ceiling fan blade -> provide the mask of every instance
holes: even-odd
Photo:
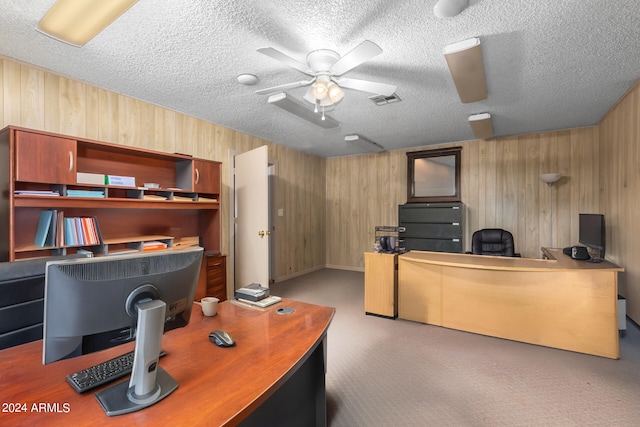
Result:
[[[348,53],[343,56],[330,68],[329,72],[335,76],[339,76],[347,72],[361,64],[382,53],[382,49],[377,45],[369,40],[365,40]]]
[[[263,54],[279,61],[305,74],[312,76],[314,75],[313,71],[309,69],[308,65],[298,61],[283,53],[277,50],[270,47],[266,47],[257,49],[257,51]]]
[[[397,90],[397,86],[381,83],[370,81],[347,78],[342,78],[340,79],[335,79],[336,82],[340,87],[373,93],[379,95],[390,96],[394,94]]]
[[[275,93],[284,91],[285,90],[292,89],[312,84],[316,79],[312,79],[307,81],[301,81],[289,83],[255,91],[256,94],[261,95],[267,95]]]

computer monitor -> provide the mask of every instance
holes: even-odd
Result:
[[[579,216],[579,242],[587,247],[598,251],[598,255],[596,259],[604,259],[605,253],[606,234],[605,233],[605,222],[604,215],[600,214],[587,214],[581,213]]]
[[[45,364],[125,343],[135,339],[134,362],[130,381],[118,384],[96,395],[107,415],[117,415],[135,411],[154,404],[177,388],[177,383],[158,364],[162,334],[168,330],[186,326],[189,320],[202,260],[203,248],[191,248],[180,250],[143,253],[47,262],[45,281],[43,363]]]

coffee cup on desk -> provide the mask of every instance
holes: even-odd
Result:
[[[219,301],[219,299],[215,297],[206,297],[201,299],[200,304],[202,308],[202,311],[205,316],[212,316],[216,315]]]

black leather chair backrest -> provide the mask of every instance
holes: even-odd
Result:
[[[472,242],[471,253],[479,255],[509,256],[511,257],[519,255],[515,253],[513,235],[508,231],[501,229],[482,229],[473,233]]]

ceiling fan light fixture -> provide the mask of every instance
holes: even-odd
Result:
[[[439,18],[444,19],[453,17],[461,13],[468,5],[468,0],[439,0],[435,5],[433,9],[434,15]]]
[[[335,82],[331,81],[328,85],[328,95],[332,103],[335,103],[341,100],[344,96],[344,92]]]
[[[314,98],[318,100],[322,100],[327,97],[328,93],[328,87],[331,82],[330,77],[325,75],[322,75],[317,77],[316,81],[313,86],[313,94]]]
[[[139,0],[57,0],[55,3],[38,23],[36,29],[42,33],[57,40],[79,47],[84,45],[136,3]]]

